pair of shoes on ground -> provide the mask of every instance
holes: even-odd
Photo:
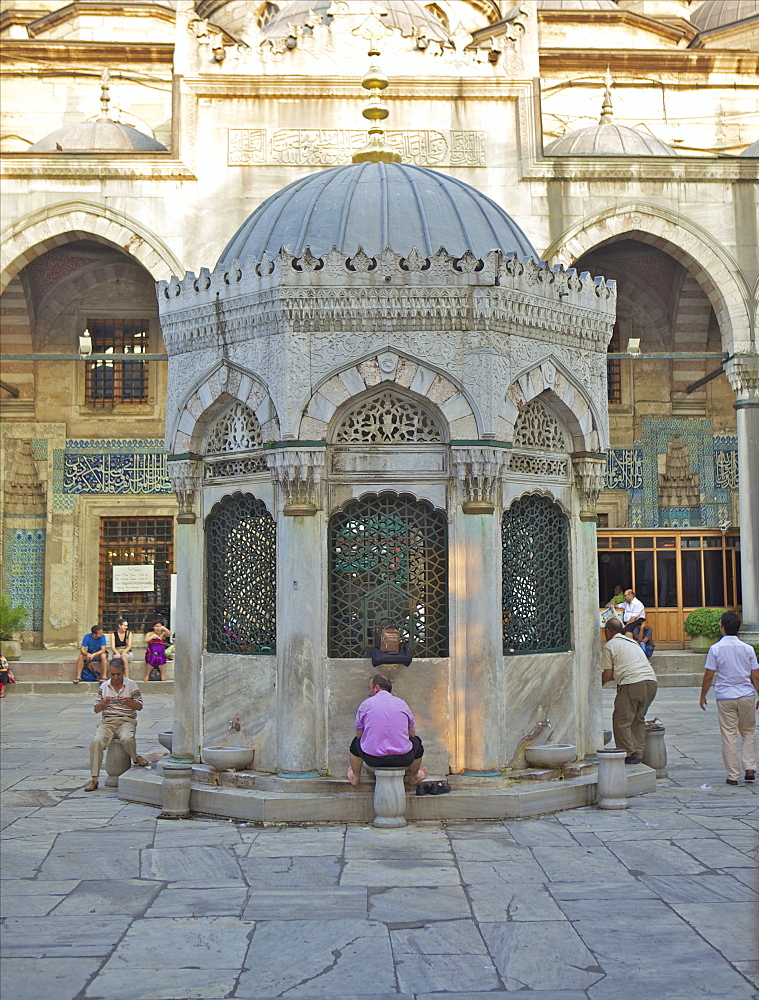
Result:
[[[629,755],[625,759],[625,764],[633,765],[642,763],[642,759],[636,754],[634,753]]]
[[[429,795],[438,795],[447,793],[451,791],[451,787],[449,783],[444,781],[432,781],[434,782],[420,783],[416,785],[416,796]]]

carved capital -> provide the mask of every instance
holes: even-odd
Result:
[[[580,520],[596,520],[596,510],[599,493],[604,488],[606,473],[606,459],[596,456],[592,456],[581,454],[572,457],[575,480],[580,496]]]
[[[196,458],[186,458],[188,459],[171,460],[167,462],[168,475],[179,503],[180,511],[177,517],[178,523],[192,524],[196,522],[195,507],[196,499],[202,484],[202,463]]]
[[[283,514],[290,516],[313,516],[320,507],[320,491],[322,474],[325,462],[325,450],[321,448],[287,448],[266,453],[266,460],[271,472],[272,480],[283,492],[285,499]]]
[[[759,355],[737,355],[725,363],[725,372],[730,383],[737,396],[737,403],[748,402],[759,403]]]
[[[451,449],[451,456],[463,513],[471,514],[494,513],[497,487],[505,466],[508,453],[505,449],[482,446],[469,446]]]

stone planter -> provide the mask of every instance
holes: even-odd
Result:
[[[5,658],[9,661],[19,661],[21,658],[21,642],[18,640],[10,639],[8,640],[0,640],[0,651]]]
[[[693,637],[692,636],[690,645],[691,651],[698,653],[705,653],[718,641],[719,637],[709,638],[702,635],[697,635]]]

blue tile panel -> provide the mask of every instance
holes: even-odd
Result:
[[[18,515],[13,515],[13,526],[7,526],[5,533],[5,590],[14,606],[21,605],[28,611],[24,631],[41,632],[43,625],[44,599],[44,558],[46,533],[44,515],[30,515],[26,517],[29,526],[17,527]]]
[[[718,527],[731,519],[731,494],[738,486],[737,437],[729,435],[714,435],[711,419],[664,418],[643,420],[641,440],[636,441],[633,448],[609,449],[605,489],[628,490],[629,501],[628,526],[632,528],[676,527]],[[659,507],[658,486],[659,456],[666,455],[669,443],[675,435],[680,435],[688,451],[692,472],[697,474],[703,499],[700,506],[684,508]]]
[[[68,440],[65,449],[55,449],[53,455],[53,508],[57,510],[73,510],[76,495],[140,495],[171,494],[172,488],[167,472],[166,458],[162,441],[154,439],[130,440],[126,439]]]

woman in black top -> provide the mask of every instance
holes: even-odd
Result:
[[[128,621],[122,618],[118,622],[115,630],[111,638],[111,649],[113,657],[120,657],[124,663],[124,676],[128,677],[128,671],[129,663],[133,657],[132,650],[132,634],[128,627]]]

